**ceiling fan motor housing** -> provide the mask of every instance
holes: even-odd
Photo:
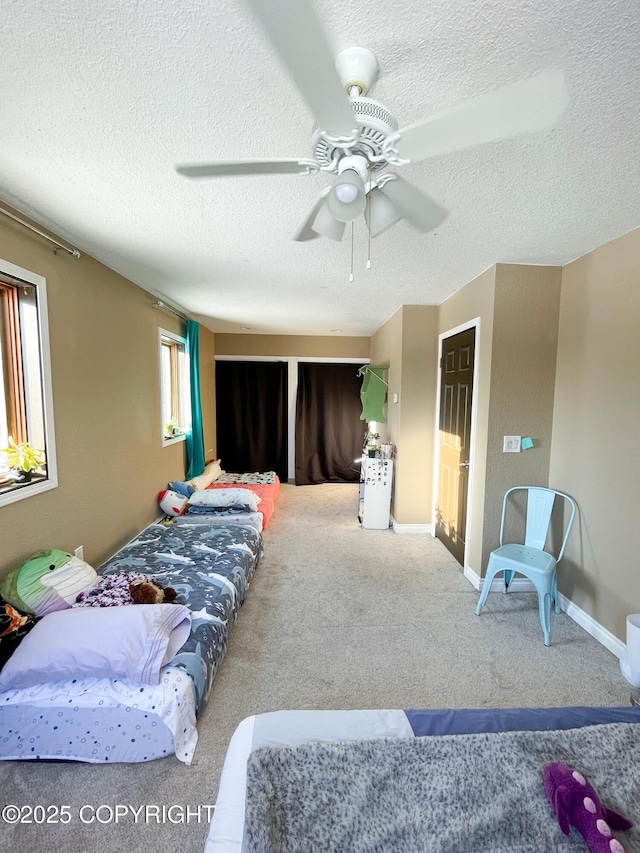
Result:
[[[338,159],[347,154],[360,154],[369,160],[371,171],[379,170],[387,165],[385,160],[372,161],[371,157],[381,157],[383,144],[387,136],[398,131],[398,123],[392,113],[379,101],[364,96],[351,97],[351,104],[360,133],[356,142],[346,151],[344,146],[339,145],[323,134],[315,123],[312,130],[312,149],[314,158],[321,168],[330,167],[337,155]],[[337,166],[333,171],[337,171]]]

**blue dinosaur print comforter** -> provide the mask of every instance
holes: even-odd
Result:
[[[201,713],[206,704],[215,674],[227,650],[228,635],[246,595],[247,589],[262,554],[262,536],[253,526],[162,525],[156,524],[148,527],[99,568],[98,575],[136,571],[153,574],[161,585],[173,587],[178,594],[176,601],[189,607],[192,612],[191,636],[169,664],[184,668],[194,682],[197,715]]]

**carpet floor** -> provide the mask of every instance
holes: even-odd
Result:
[[[543,646],[535,594],[491,594],[480,618],[474,614],[478,594],[462,575],[462,569],[436,538],[424,535],[397,535],[390,531],[363,530],[357,522],[357,485],[329,484],[311,487],[283,486],[271,525],[265,533],[265,553],[230,638],[228,652],[216,678],[207,707],[199,723],[199,741],[193,766],[187,768],[173,757],[143,764],[98,766],[72,763],[0,762],[2,805],[68,805],[72,819],[67,823],[0,825],[0,848],[20,853],[48,850],[111,853],[149,849],[157,853],[202,853],[208,828],[206,805],[214,805],[225,751],[235,727],[247,715],[278,709],[496,707],[564,705],[628,705],[629,691],[614,656],[564,614],[552,614],[552,646]],[[143,811],[137,821],[130,811],[116,822],[115,805],[181,806],[170,813]],[[90,822],[81,821],[79,810],[85,804],[84,818],[93,817],[98,806],[107,806]]]

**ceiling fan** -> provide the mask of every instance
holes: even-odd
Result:
[[[437,228],[449,214],[445,208],[387,167],[403,167],[410,163],[524,133],[539,131],[556,123],[569,103],[562,72],[546,72],[480,96],[400,130],[393,114],[381,103],[366,96],[378,75],[378,61],[368,49],[356,47],[345,49],[334,60],[327,39],[309,0],[243,0],[252,11],[298,87],[315,120],[311,159],[252,160],[224,161],[176,166],[177,173],[192,178],[271,174],[316,174],[323,171],[337,176],[332,185],[325,189],[293,235],[293,240],[308,241],[322,235],[340,241],[344,236],[346,225],[364,214],[371,238],[377,236],[402,219],[424,234]]]

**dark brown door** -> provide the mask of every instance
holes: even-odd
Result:
[[[467,498],[468,486],[475,337],[475,329],[472,328],[444,340],[440,367],[441,381],[439,416],[439,462],[438,495],[436,509],[436,535],[463,566],[466,532]]]

